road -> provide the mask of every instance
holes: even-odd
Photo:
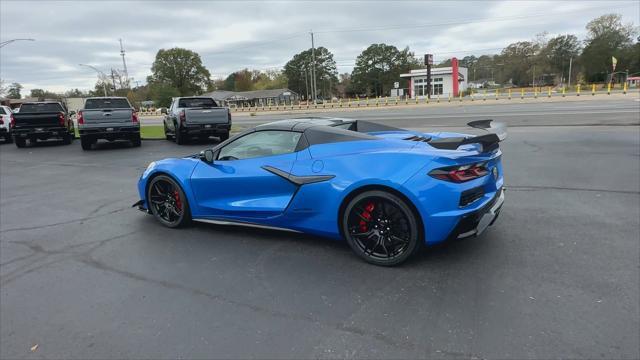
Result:
[[[403,112],[388,123],[419,129],[437,126],[459,126],[475,116],[489,116],[510,122],[509,138],[503,145],[507,198],[499,221],[480,237],[431,247],[400,268],[380,268],[361,262],[343,242],[290,233],[200,224],[181,230],[164,229],[149,216],[129,207],[137,200],[135,183],[150,160],[193,153],[209,145],[203,144],[180,146],[164,141],[144,141],[141,149],[107,143],[95,151],[83,152],[77,140],[72,146],[45,145],[23,149],[0,144],[0,358],[319,358],[629,358],[640,358],[639,230],[640,226],[640,103],[630,101],[589,103],[592,107],[578,110],[561,105],[529,107],[488,108],[483,114],[453,107],[426,114]],[[236,118],[237,125],[271,120],[267,116]],[[360,112],[360,117],[380,121],[385,114]]]

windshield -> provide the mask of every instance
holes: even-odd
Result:
[[[208,107],[217,107],[217,105],[213,99],[211,98],[184,98],[179,100],[178,107],[183,108]]]
[[[85,109],[89,110],[90,109],[112,109],[131,108],[131,106],[126,98],[108,98],[104,99],[100,98],[94,99],[87,99],[85,103]]]
[[[53,112],[64,112],[64,108],[60,104],[56,103],[34,103],[30,104],[26,103],[21,106],[20,112],[42,113]]]

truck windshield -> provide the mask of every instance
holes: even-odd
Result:
[[[88,99],[86,100],[84,108],[88,110],[93,109],[114,109],[131,108],[131,107],[127,99],[121,98],[110,98],[108,99]]]
[[[208,107],[217,107],[217,105],[213,99],[211,98],[184,98],[179,100],[178,107],[183,108]]]
[[[64,112],[64,108],[60,104],[56,103],[34,103],[30,104],[26,103],[21,105],[20,112],[27,113],[36,113],[59,112]]]

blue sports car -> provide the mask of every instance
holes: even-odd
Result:
[[[217,224],[231,224],[281,229],[346,240],[356,254],[370,263],[389,266],[401,263],[423,246],[438,243],[451,238],[461,238],[478,235],[496,220],[504,200],[500,143],[506,136],[505,126],[490,120],[473,121],[467,125],[483,131],[479,136],[454,133],[421,133],[365,121],[333,118],[305,118],[279,121],[255,127],[198,154],[183,158],[170,158],[150,163],[140,178],[138,188],[141,200],[133,205],[152,214],[163,225],[174,228],[189,224],[192,220]]]

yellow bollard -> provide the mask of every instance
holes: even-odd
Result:
[[[627,82],[625,82],[623,86],[623,94],[626,95],[627,93]]]
[[[510,87],[508,90],[508,99],[511,100],[512,95],[512,91]]]
[[[419,103],[419,99],[416,95],[415,100],[415,104],[417,105]]]
[[[548,87],[548,96],[550,99],[551,95],[551,89],[552,88]]]
[[[448,101],[450,104],[451,100],[451,93],[448,93]]]
[[[607,85],[607,94],[610,95],[611,91],[611,83],[610,81]]]
[[[596,89],[596,85],[594,84],[592,84],[592,96],[596,95],[595,94]]]
[[[437,94],[437,103],[440,103],[440,94]]]
[[[521,99],[524,99],[524,88],[521,88]]]
[[[462,91],[460,91],[459,94],[459,101],[462,102]]]
[[[369,104],[369,98],[367,95],[366,100],[366,105],[368,108]]]
[[[576,96],[580,96],[581,85],[579,83],[576,88],[576,92],[577,92]]]
[[[487,92],[486,88],[483,92],[483,101],[486,101]]]
[[[376,99],[375,106],[378,107],[379,105],[379,97],[376,97]]]
[[[499,89],[496,89],[495,92],[495,97],[497,101],[499,98]]]
[[[562,91],[562,97],[565,97],[566,88],[563,86]]]
[[[395,100],[395,104],[397,107],[398,103],[398,97],[396,97]]]
[[[385,96],[385,101],[384,105],[387,106],[388,106],[388,98],[389,97]]]

